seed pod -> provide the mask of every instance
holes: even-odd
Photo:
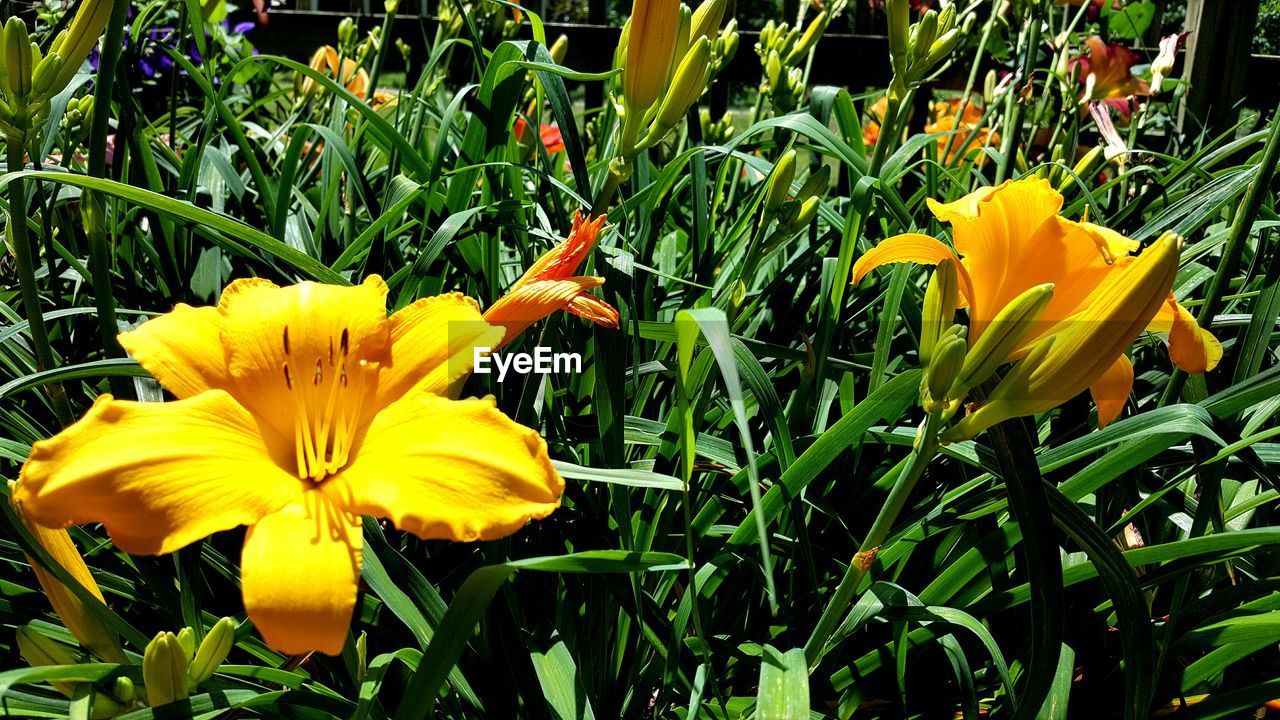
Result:
[[[791,185],[794,178],[796,166],[796,152],[792,149],[787,149],[775,164],[773,170],[770,175],[765,189],[764,206],[765,212],[770,214],[775,213],[789,194]]]
[[[948,394],[952,398],[961,397],[972,388],[986,381],[1022,344],[1029,336],[1037,320],[1052,299],[1054,288],[1053,283],[1045,283],[1028,289],[1007,304],[983,331],[966,358],[963,369]]]
[[[211,677],[226,658],[235,643],[235,622],[231,618],[223,617],[211,628],[196,650],[194,659],[187,673],[193,686],[203,682]]]

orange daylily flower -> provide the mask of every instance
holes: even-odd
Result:
[[[564,486],[537,431],[511,421],[490,399],[455,399],[450,388],[470,371],[474,347],[495,345],[504,331],[483,321],[476,302],[458,293],[420,299],[387,317],[387,284],[374,275],[355,287],[306,282],[282,288],[257,277],[230,283],[216,308],[181,306],[120,336],[121,345],[178,400],[170,402],[132,402],[101,395],[83,418],[54,437],[35,443],[12,496],[29,518],[51,529],[81,523],[102,523],[120,550],[143,555],[168,554],[216,532],[248,525],[240,565],[245,610],[269,646],[282,653],[341,652],[356,603],[362,559],[361,515],[384,518],[422,538],[464,542],[501,538],[557,509]]]
[[[337,50],[331,46],[326,45],[317,49],[310,59],[309,66],[315,71],[323,73],[340,84],[358,98],[364,99],[368,91],[369,78],[368,73],[351,58],[340,57]],[[306,97],[317,91],[318,87],[314,81],[309,78],[301,77],[296,88],[301,96]]]
[[[945,102],[934,102],[932,110],[933,119],[925,125],[924,130],[929,134],[948,133],[955,130],[954,134],[938,138],[938,153],[947,152],[944,164],[949,165],[973,153],[978,153],[989,144],[995,145],[1000,142],[999,134],[984,126],[977,130],[973,139],[965,149],[960,147],[968,136],[982,122],[983,110],[972,102],[964,103],[962,98],[955,98]],[[963,115],[957,123],[956,113],[960,110],[961,103],[965,105]],[[982,162],[984,156],[979,156],[978,163]]]
[[[1131,112],[1130,97],[1149,95],[1150,89],[1147,82],[1133,75],[1131,69],[1141,58],[1129,48],[1114,42],[1106,44],[1100,37],[1094,36],[1087,39],[1088,55],[1074,59],[1073,64],[1080,66],[1080,80],[1084,84],[1083,101],[1099,101],[1112,105],[1125,117]]]
[[[591,219],[576,211],[568,238],[541,256],[509,290],[483,314],[485,322],[505,328],[505,334],[500,345],[508,343],[534,323],[558,310],[564,310],[607,327],[616,328],[620,325],[618,310],[586,291],[604,284],[604,277],[573,276],[593,247],[606,219],[604,215]]]
[[[864,123],[862,127],[863,142],[865,147],[872,147],[877,143],[883,121],[888,109],[888,96],[882,96],[866,110],[868,118]]]
[[[961,303],[969,308],[969,343],[974,345],[1002,309],[1025,291],[1043,284],[1053,284],[1052,299],[1008,360],[1023,358],[1044,342],[1052,342],[1053,363],[1060,373],[1056,383],[1032,385],[1041,388],[1046,398],[1033,399],[1032,412],[1017,412],[1007,417],[1043,411],[1038,400],[1051,399],[1050,408],[1087,388],[1093,392],[1100,427],[1117,418],[1133,385],[1133,368],[1123,352],[1142,330],[1168,333],[1170,357],[1183,369],[1193,373],[1211,370],[1221,358],[1221,344],[1178,303],[1169,290],[1177,265],[1177,248],[1173,240],[1162,240],[1135,257],[1140,244],[1102,226],[1061,218],[1062,196],[1044,179],[1033,177],[977,190],[951,203],[927,202],[936,218],[952,225],[954,250],[930,236],[912,233],[890,237],[859,258],[854,267],[854,283],[881,265],[900,262],[935,264],[946,258],[958,259]],[[1123,295],[1139,285],[1143,290],[1132,297]]]
[[[565,150],[562,134],[558,126],[545,124],[541,124],[539,128],[539,138],[549,154],[555,154]],[[528,123],[523,116],[518,116],[513,125],[513,133],[518,143],[524,143]]]

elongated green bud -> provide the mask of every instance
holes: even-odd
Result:
[[[145,649],[143,663],[143,676],[148,705],[155,707],[186,698],[188,694],[188,663],[185,652],[174,633],[162,631],[155,636]]]
[[[929,364],[934,346],[946,328],[951,327],[954,321],[954,315],[959,303],[959,275],[956,261],[950,258],[944,258],[937,266],[927,286],[922,311],[922,318],[919,345],[919,355],[923,365]]]
[[[553,61],[557,64],[563,64],[565,58],[567,54],[569,41],[566,35],[561,34],[554,42],[548,51]]]
[[[937,28],[937,34],[944,34],[955,27],[957,12],[954,3],[947,3],[943,5],[938,17]]]
[[[196,650],[194,659],[188,671],[188,675],[193,686],[208,680],[227,657],[235,642],[235,621],[224,616],[211,628]]]
[[[1023,413],[1013,410],[1006,410],[1003,406],[1012,404],[1016,407],[1025,404],[1025,398],[1016,398],[1016,392],[1025,389],[1032,373],[1044,363],[1057,338],[1053,336],[1049,336],[1035,346],[1028,355],[1018,362],[1000,382],[982,407],[975,411],[971,411],[959,422],[939,435],[942,440],[948,442],[970,439],[997,422]]]
[[[6,23],[4,50],[10,84],[9,89],[14,96],[23,97],[29,94],[31,89],[32,68],[30,43],[25,22],[16,16],[11,16]]]
[[[1098,145],[1089,150],[1076,164],[1073,168],[1072,173],[1068,173],[1057,188],[1060,193],[1064,193],[1076,183],[1077,177],[1088,180],[1105,159],[1105,145]]]
[[[949,56],[957,44],[960,34],[959,29],[953,29],[944,34],[932,43],[922,62],[923,67],[922,74]]]
[[[916,58],[926,57],[933,43],[937,39],[939,30],[938,13],[931,9],[925,13],[916,27],[913,42],[913,53]]]
[[[704,0],[693,13],[692,20],[691,36],[695,42],[698,37],[706,37],[711,40],[718,32],[723,19],[728,0]]]
[[[948,395],[953,398],[961,397],[972,388],[986,381],[1022,344],[1027,339],[1037,320],[1052,299],[1054,288],[1052,282],[1035,286],[1025,291],[1000,310],[983,332],[967,356],[962,370]]]
[[[58,92],[62,88],[55,88],[53,84],[61,70],[63,62],[61,57],[52,52],[40,61],[33,74],[32,87],[35,97],[46,98]]]
[[[16,637],[19,654],[32,667],[71,665],[76,664],[76,658],[66,647],[27,626],[17,628]],[[69,698],[74,694],[74,683],[52,681],[50,684],[55,690]]]
[[[829,18],[828,13],[824,10],[813,19],[786,58],[786,64],[793,65],[800,61],[816,44],[825,31]]]
[[[668,70],[668,81],[678,69],[689,50],[693,40],[691,36],[692,18],[692,12],[688,6],[682,3],[679,6],[679,16],[673,53]]]
[[[797,200],[802,201],[814,196],[824,194],[830,182],[830,167],[824,164],[820,166],[817,170],[811,173],[795,196]]]
[[[777,161],[770,175],[765,191],[764,206],[765,212],[771,214],[777,211],[789,194],[796,170],[796,151],[789,148]]]
[[[793,217],[788,221],[787,226],[790,231],[798,230],[802,227],[806,226],[815,218],[820,205],[820,198],[815,196],[807,198],[802,202],[798,203],[798,209]]]
[[[945,403],[949,399],[948,393],[962,369],[965,362],[967,343],[963,328],[953,325],[939,340],[935,348],[934,355],[927,368],[925,378],[927,397],[926,406]]]
[[[697,99],[705,88],[709,68],[710,42],[704,37],[695,42],[682,61],[661,104],[653,125],[640,147],[649,147],[660,141],[671,128],[675,126]]]
[[[195,648],[195,633],[193,628],[189,627],[183,627],[176,635],[179,644],[183,651],[185,657],[189,660],[194,656]]]

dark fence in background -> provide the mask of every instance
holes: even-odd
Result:
[[[1229,43],[1253,26],[1238,15],[1211,12],[1208,19],[1220,24],[1202,27],[1200,42],[1190,44],[1186,56],[1194,86],[1189,101],[1191,114],[1220,124],[1234,116],[1233,109],[1241,105],[1268,110],[1280,103],[1280,56],[1252,56]],[[882,36],[827,33],[818,45],[810,76],[811,84],[848,86],[854,94],[873,87],[885,88],[889,80],[887,40]],[[254,31],[252,38],[259,51],[306,60],[319,45],[335,43],[337,25],[344,17],[354,17],[364,31],[382,24],[382,15],[324,11],[271,10],[269,24]],[[581,71],[600,72],[610,69],[619,29],[602,25],[548,22],[545,26],[549,42],[562,34],[570,39],[565,65]],[[745,31],[741,35],[738,52],[721,76],[733,83],[757,84],[760,77],[760,61],[753,48],[759,34]],[[392,34],[411,46],[411,63],[426,58],[426,44],[435,34],[435,19],[401,15],[395,21]],[[970,68],[956,65],[933,85],[940,88],[962,89]],[[598,104],[601,83],[589,83],[588,105]],[[398,52],[388,53],[389,70],[404,69]],[[712,98],[713,111],[723,112],[728,98],[723,94]],[[1229,0],[1234,12],[1251,3],[1257,0]],[[402,10],[416,10],[413,0],[403,0]],[[1204,22],[1204,14],[1197,18],[1189,15],[1188,22]],[[1150,49],[1143,57],[1154,58],[1156,50]],[[372,0],[380,10],[381,0]]]

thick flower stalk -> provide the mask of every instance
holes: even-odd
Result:
[[[965,364],[984,362],[977,350],[997,353],[996,365],[1028,357],[1026,371],[1039,368],[1024,392],[1037,395],[1021,405],[1005,402],[996,410],[972,412],[962,431],[969,436],[1005,418],[1044,411],[1089,388],[1097,405],[1100,426],[1119,416],[1133,383],[1133,370],[1124,352],[1142,330],[1168,333],[1170,357],[1184,370],[1201,373],[1215,367],[1223,350],[1212,334],[1200,327],[1170,292],[1178,258],[1177,240],[1166,236],[1135,257],[1138,243],[1093,223],[1072,221],[1058,215],[1064,200],[1046,180],[1034,177],[980,189],[952,203],[928,202],[936,218],[952,225],[954,250],[934,238],[919,234],[904,234],[887,239],[860,258],[853,268],[856,283],[874,268],[897,262],[937,263],[957,259],[960,305],[969,307],[969,358]],[[1001,335],[1003,342],[982,341],[989,331]],[[986,379],[974,376],[961,393]],[[1043,299],[1045,286],[1052,299]]]
[[[236,280],[225,289],[218,307],[178,307],[119,337],[121,345],[178,400],[164,403],[127,402],[102,395],[84,418],[54,437],[35,444],[13,495],[33,520],[53,528],[100,521],[119,548],[135,554],[167,554],[218,531],[249,525],[241,559],[241,583],[246,610],[270,647],[284,653],[323,652],[336,655],[343,647],[356,599],[362,548],[361,515],[385,518],[422,538],[470,541],[500,538],[557,509],[563,487],[539,434],[506,418],[489,399],[454,400],[445,393],[471,369],[474,346],[497,344],[504,331],[484,321],[475,302],[457,293],[422,299],[387,317],[385,282],[373,275],[360,286],[346,287],[306,282],[283,288],[261,279]]]
[[[604,278],[574,275],[593,248],[606,219],[603,215],[593,219],[576,212],[568,238],[541,256],[512,286],[509,291],[484,313],[484,321],[503,328],[504,334],[494,346],[500,346],[510,342],[532,324],[559,310],[564,310],[607,327],[616,328],[620,325],[618,310],[586,291],[604,284]]]

